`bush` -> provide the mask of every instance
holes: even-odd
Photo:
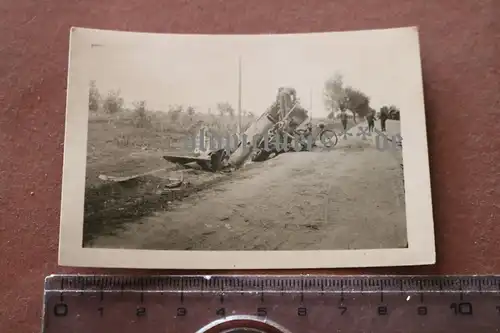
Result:
[[[175,123],[176,122],[179,120],[181,115],[183,111],[183,107],[181,106],[171,106],[167,112],[170,118],[171,122]]]
[[[120,91],[118,90],[116,91],[110,91],[106,97],[103,102],[103,107],[105,112],[112,114],[122,111],[124,103],[123,99],[120,95]]]
[[[224,116],[226,115],[232,118],[235,116],[235,109],[229,103],[225,102],[222,102],[217,104],[217,109],[219,113],[220,116]]]
[[[134,126],[138,128],[146,128],[151,126],[151,119],[148,115],[148,113],[146,107],[146,102],[144,101],[140,101],[138,102],[134,102],[134,114],[133,118]]]

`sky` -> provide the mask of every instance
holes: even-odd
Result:
[[[327,115],[323,100],[323,89],[325,81],[336,73],[341,73],[346,84],[362,91],[371,98],[370,106],[377,109],[386,104],[395,104],[404,113],[406,103],[418,94],[422,94],[421,67],[417,32],[413,27],[373,31],[272,35],[171,35],[117,32],[107,32],[94,40],[99,46],[89,48],[89,76],[94,79],[101,92],[119,89],[127,104],[144,99],[150,109],[167,111],[170,105],[193,105],[200,113],[215,109],[218,102],[229,102],[237,110],[238,102],[238,63],[241,58],[241,97],[242,109],[261,115],[275,99],[279,86],[293,86],[304,107],[311,108],[313,117],[323,117]]]

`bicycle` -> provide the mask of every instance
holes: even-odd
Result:
[[[297,130],[298,134],[302,136],[307,141],[306,137],[307,139],[311,134],[312,138],[312,148],[317,147],[316,142],[318,137],[323,146],[327,148],[331,148],[337,145],[338,141],[338,137],[335,131],[328,129],[322,124],[316,125],[320,129],[319,133],[313,136],[312,124],[308,124],[308,127],[305,129],[301,129]]]

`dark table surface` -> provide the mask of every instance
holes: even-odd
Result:
[[[330,270],[332,274],[346,273],[485,274],[500,272],[500,137],[497,132],[500,128],[500,2],[496,0],[463,1],[459,0],[424,1],[394,0],[321,1],[317,0],[227,1],[193,0],[119,0],[99,1],[51,0],[45,1],[23,0],[4,0],[0,6],[0,150],[0,332],[40,332],[43,278],[50,273],[79,272],[121,273],[125,271],[61,268],[57,266],[59,214],[69,30],[71,26],[151,32],[200,33],[288,33],[386,28],[418,25],[420,30],[437,244],[437,265],[427,267],[344,270]]]

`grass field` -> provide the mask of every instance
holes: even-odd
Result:
[[[112,233],[122,225],[141,216],[150,214],[156,210],[166,210],[172,199],[171,193],[165,189],[172,177],[179,177],[180,172],[187,177],[182,191],[183,195],[203,189],[213,183],[227,177],[227,174],[214,174],[192,170],[178,170],[179,167],[163,159],[164,153],[190,154],[194,152],[186,150],[185,142],[199,131],[202,124],[219,135],[233,134],[237,132],[237,117],[203,114],[181,114],[174,118],[171,114],[164,112],[149,112],[138,114],[130,109],[113,114],[101,112],[90,112],[88,124],[88,134],[85,203],[84,244],[96,234]],[[111,182],[102,180],[99,176],[129,177],[155,170],[159,171],[124,182]],[[326,122],[328,127],[340,132],[342,127],[338,122],[334,123],[319,119],[313,119],[313,123]],[[249,125],[253,118],[245,117],[242,122],[244,126]]]
[[[218,116],[205,114],[187,115],[180,115],[174,121],[169,114],[162,112],[149,112],[140,118],[132,111],[125,110],[116,114],[106,114],[102,112],[91,112],[89,116],[88,129],[87,164],[86,182],[88,186],[99,185],[98,174],[111,174],[117,176],[131,175],[129,173],[140,173],[157,168],[165,167],[165,162],[161,157],[162,153],[169,151],[182,152],[186,140],[197,132],[202,123],[218,132],[225,134],[235,131],[237,119],[226,116]],[[244,123],[248,123],[250,119],[244,119]]]

